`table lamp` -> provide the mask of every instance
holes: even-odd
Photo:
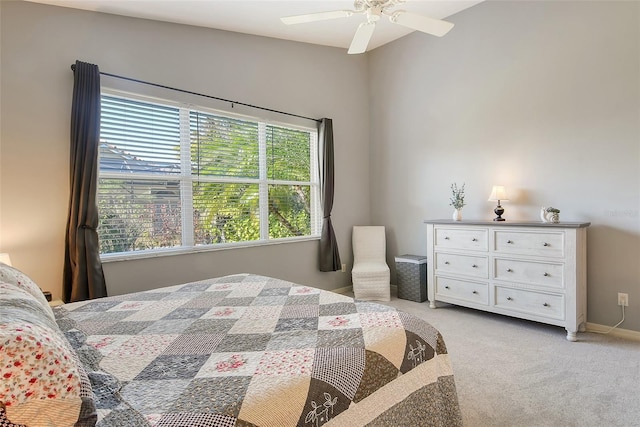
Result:
[[[508,201],[505,188],[504,186],[496,186],[494,185],[491,193],[489,197],[488,201],[497,201],[497,207],[493,210],[497,216],[493,221],[504,221],[506,220],[500,216],[504,213],[504,209],[501,205],[501,201]]]

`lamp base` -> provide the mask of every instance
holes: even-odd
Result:
[[[505,219],[500,216],[504,213],[504,207],[503,209],[499,203],[498,206],[494,209],[494,213],[498,216],[492,220],[495,221],[505,221]]]

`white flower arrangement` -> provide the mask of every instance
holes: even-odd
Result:
[[[463,182],[462,187],[458,188],[456,183],[451,185],[452,194],[451,201],[450,205],[457,209],[462,209],[465,205],[464,199],[465,197],[464,188],[465,190],[465,185]]]

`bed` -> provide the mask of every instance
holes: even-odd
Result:
[[[386,305],[360,301],[339,294],[258,275],[240,274],[60,306],[52,310],[54,322],[33,319],[40,309],[18,316],[41,329],[47,328],[66,350],[70,361],[78,364],[73,373],[72,391],[53,399],[36,390],[38,408],[38,413],[57,413],[56,399],[66,401],[65,414],[73,423],[53,425],[144,426],[361,426],[390,426],[411,425],[456,426],[462,424],[451,365],[442,335],[428,323]],[[14,422],[23,422],[21,412],[33,412],[34,401],[24,397],[25,389],[14,386],[15,395],[0,387],[0,396],[7,409],[2,415]],[[14,306],[17,298],[6,293],[16,291],[6,284],[0,285],[0,304]],[[14,313],[4,309],[0,313],[0,332],[7,333]],[[4,373],[12,360],[2,360]],[[13,334],[1,349],[16,338]]]

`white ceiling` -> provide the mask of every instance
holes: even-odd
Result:
[[[335,10],[353,10],[353,1],[282,0],[92,0],[25,0],[33,2],[113,14],[206,27],[289,40],[336,47],[348,48],[358,25],[366,20],[365,15],[355,14],[350,17],[296,25],[285,25],[280,21],[279,17]],[[392,10],[405,10],[438,19],[442,19],[481,2],[484,0],[410,0]],[[368,48],[370,50],[411,33],[413,30],[394,24],[384,17],[377,23],[375,31]]]

